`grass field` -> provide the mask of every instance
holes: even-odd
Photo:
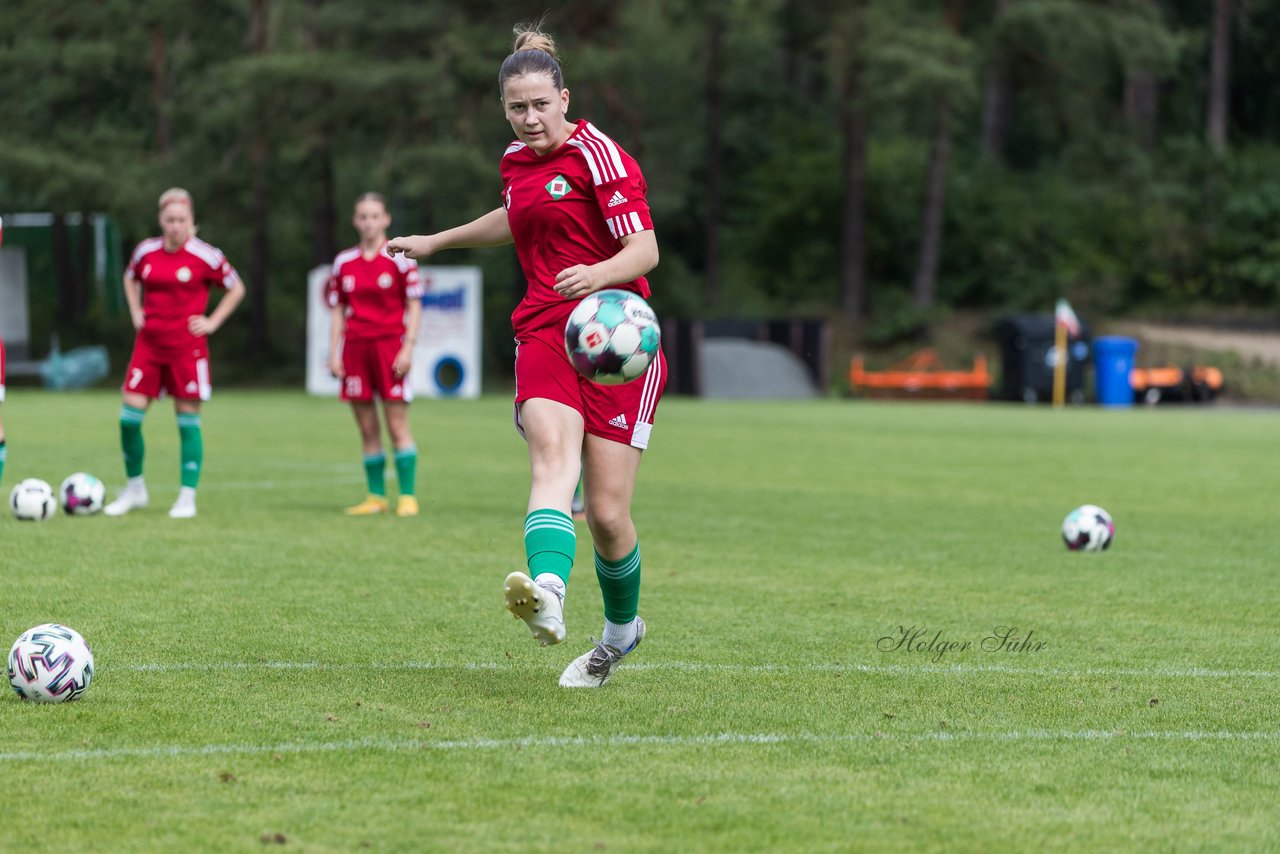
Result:
[[[1280,847],[1280,665],[1276,661],[1280,414],[1218,410],[1112,411],[933,404],[663,402],[635,501],[646,577],[640,606],[651,632],[635,658],[602,691],[560,690],[557,674],[600,630],[600,600],[584,525],[566,609],[568,643],[540,650],[501,607],[501,578],[519,566],[528,467],[505,398],[415,405],[423,517],[344,519],[339,508],[363,495],[355,428],[341,404],[291,393],[220,393],[205,411],[206,464],[198,519],[178,523],[164,515],[177,490],[177,439],[171,409],[155,406],[145,424],[153,508],[119,519],[0,520],[0,638],[49,620],[77,627],[93,645],[99,672],[82,701],[58,707],[0,700],[0,752],[10,819],[0,833],[0,849],[255,850],[278,844],[305,850],[1097,850],[1274,850]],[[13,388],[2,410],[10,447],[3,489],[30,475],[54,482],[79,469],[121,484],[114,394],[53,395]],[[1118,522],[1115,546],[1105,554],[1068,554],[1057,531],[1065,512],[1086,501],[1107,507]],[[880,640],[914,628],[970,648],[911,652]],[[1001,626],[1016,627],[1028,648],[986,652],[981,643]]]

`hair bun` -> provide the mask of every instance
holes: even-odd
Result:
[[[525,50],[540,50],[546,53],[554,59],[558,59],[555,42],[550,36],[536,29],[527,29],[523,26],[517,26],[514,30],[516,36],[513,46],[513,53]]]

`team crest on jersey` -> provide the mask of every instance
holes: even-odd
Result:
[[[190,281],[192,276],[190,269],[185,266],[178,268],[176,274],[176,278],[181,282],[185,283]]]
[[[388,273],[385,272],[380,274],[377,280],[378,287],[385,289],[391,287],[393,283],[393,277]]]
[[[552,198],[557,201],[570,192],[570,187],[566,179],[561,175],[557,175],[545,185],[545,188]]]

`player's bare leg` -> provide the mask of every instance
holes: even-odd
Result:
[[[640,554],[636,532],[630,513],[632,496],[642,453],[640,449],[588,434],[584,448],[584,486],[588,524],[592,533],[596,571],[604,602],[604,631],[594,648],[571,663],[561,676],[560,685],[567,687],[600,687],[606,683],[623,658],[637,647],[645,636],[645,622],[637,615],[641,574]]]
[[[583,423],[581,415],[571,407],[548,399],[534,398],[520,404],[519,419],[529,448],[531,484],[524,534],[528,572],[516,571],[507,576],[504,585],[506,606],[514,616],[525,621],[535,639],[545,646],[564,640],[563,601],[576,548],[576,533],[570,513],[570,500],[580,472]]]
[[[351,406],[361,437],[363,460],[368,490],[367,498],[360,503],[345,509],[346,515],[373,515],[388,512],[389,505],[386,495],[385,473],[386,457],[381,444],[380,425],[376,408],[373,402],[352,401]]]
[[[104,509],[104,516],[121,516],[133,510],[147,507],[149,498],[143,475],[143,464],[145,449],[142,434],[142,422],[151,402],[150,398],[144,395],[125,391],[122,396],[122,405],[120,417],[120,437],[127,479],[126,485]]]
[[[396,515],[401,517],[416,516],[420,512],[415,493],[417,458],[417,450],[409,423],[409,404],[404,401],[386,401],[383,406],[388,432],[392,441],[399,492],[396,507]]]

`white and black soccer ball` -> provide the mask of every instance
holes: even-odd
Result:
[[[52,489],[48,483],[36,478],[28,478],[16,484],[10,494],[9,505],[12,513],[17,519],[25,521],[41,521],[49,519],[55,512],[58,505]]]
[[[67,477],[58,489],[58,498],[63,509],[68,515],[91,515],[100,511],[104,506],[106,490],[102,481],[89,473],[77,472]]]
[[[570,315],[565,328],[565,343],[566,351],[575,369],[589,380],[606,385],[617,385],[638,379],[658,356],[660,345],[660,329],[656,315],[646,301],[638,294],[620,289],[607,289],[589,295],[581,300]]]
[[[1115,531],[1115,526],[1111,516],[1103,509],[1097,506],[1085,504],[1074,509],[1067,515],[1062,524],[1062,537],[1068,549],[1072,551],[1102,551],[1110,547]]]
[[[20,697],[37,702],[52,703],[66,702],[78,698],[88,689],[94,674],[94,662],[93,655],[85,639],[75,630],[59,624],[50,623],[33,627],[18,637],[9,653],[7,671],[11,686]]]

